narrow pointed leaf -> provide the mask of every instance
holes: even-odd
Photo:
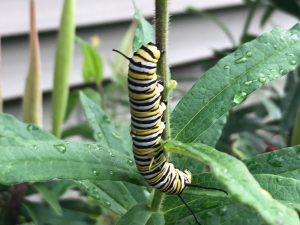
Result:
[[[285,30],[280,28],[275,28],[271,33],[266,33],[252,41],[244,44],[233,53],[220,60],[217,64],[205,73],[195,84],[189,92],[183,97],[174,110],[171,116],[172,135],[174,139],[184,142],[193,142],[200,136],[231,108],[236,105],[244,101],[248,95],[270,81],[278,78],[295,69],[300,63],[300,25],[298,24],[289,30]]]
[[[39,125],[37,126],[42,126],[42,93],[40,84],[41,82],[41,64],[40,51],[39,40],[37,31],[36,26],[35,0],[31,0],[30,3],[30,58],[28,76],[27,74],[25,91],[23,99],[23,118],[26,123],[33,123]]]
[[[43,200],[49,204],[49,205],[57,215],[61,216],[62,214],[62,209],[58,201],[58,197],[52,192],[46,188],[46,186],[36,184],[36,185],[33,186],[38,192],[41,196]]]
[[[136,5],[135,1],[133,0],[135,11],[134,17],[137,24],[137,28],[135,34],[133,42],[133,52],[134,52],[141,47],[141,45],[145,44],[149,42],[154,42],[154,37],[153,35],[154,33],[152,25],[144,18],[139,10]]]
[[[83,107],[87,119],[94,132],[94,137],[96,141],[104,144],[107,146],[115,149],[118,150],[124,154],[132,155],[131,153],[131,149],[128,149],[123,146],[125,146],[121,137],[112,123],[109,115],[108,115],[100,108],[99,104],[97,104],[83,93],[82,91],[80,94],[80,100]]]
[[[174,141],[170,141],[165,144],[165,150],[184,155],[205,163],[209,165],[213,173],[218,181],[225,186],[226,189],[235,200],[255,210],[263,219],[267,224],[274,225],[284,224],[287,225],[295,225],[300,223],[297,213],[290,208],[273,199],[264,193],[258,183],[252,176],[243,163],[229,155],[218,151],[206,145],[200,144],[185,144]]]
[[[60,137],[62,130],[62,126],[65,116],[69,91],[69,78],[72,67],[74,46],[75,32],[75,12],[76,0],[64,0],[64,5],[60,25],[58,36],[57,46],[56,51],[55,66],[54,83],[52,101],[52,128],[54,136]]]

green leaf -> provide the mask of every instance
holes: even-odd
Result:
[[[300,145],[295,146],[278,150],[268,153],[261,154],[254,157],[250,159],[244,161],[249,170],[253,174],[271,174],[294,178],[295,179],[300,180]]]
[[[135,15],[134,13],[135,22],[137,23],[137,27],[134,38],[133,43],[133,52],[134,52],[138,49],[144,44],[146,44],[150,42],[154,42],[153,33],[154,33],[152,25],[146,20],[144,18],[140,12],[136,5],[135,0],[133,0],[133,4],[135,9]]]
[[[292,178],[289,178],[281,176],[269,174],[257,174],[256,176],[255,174],[255,179],[259,182],[261,186],[271,194],[273,198],[283,201],[285,204],[289,204],[290,206],[295,207],[299,210],[300,202],[300,181]]]
[[[170,141],[165,144],[165,150],[170,151],[190,157],[209,165],[217,180],[225,186],[227,191],[229,192],[233,199],[255,210],[264,220],[268,224],[273,225],[277,225],[285,223],[286,225],[299,224],[299,219],[296,212],[268,196],[266,196],[256,181],[251,175],[245,166],[242,162],[224,153],[217,151],[211,147],[201,144],[185,144],[174,141]]]
[[[131,207],[137,204],[137,203],[126,187],[122,182],[102,181],[88,181],[79,181],[77,182],[82,189],[88,193],[94,198],[96,199],[99,204],[111,210],[116,213],[121,215],[126,213]]]
[[[171,116],[172,135],[174,139],[184,142],[193,142],[204,132],[215,123],[232,107],[244,101],[250,93],[272,80],[276,79],[293,70],[300,64],[300,24],[288,30],[277,28],[272,31],[261,36],[250,42],[243,45],[233,53],[220,60],[214,67],[207,71],[204,75],[180,101],[174,110]]]
[[[84,55],[83,74],[83,78],[85,82],[89,82],[94,81],[99,85],[102,82],[103,78],[103,65],[102,58],[97,49],[93,47],[89,44],[83,40],[77,37],[76,39],[80,46],[83,54]]]
[[[113,149],[101,144],[90,144],[72,143],[60,140],[43,130],[20,122],[10,116],[3,114],[0,117],[0,152],[1,156],[0,161],[0,183],[5,184],[39,181],[43,181],[55,179],[67,179],[82,180],[86,179],[93,180],[106,180],[125,181],[132,182],[136,184],[140,184],[144,182],[132,162],[132,158]]]
[[[191,194],[186,191],[182,195],[189,206],[194,212],[197,219],[201,224],[210,225],[228,225],[232,224],[237,225],[261,225],[264,223],[259,216],[250,208],[244,205],[235,202],[231,200],[227,197],[215,196],[206,192],[200,192]],[[187,208],[180,200],[177,196],[169,196],[164,199],[162,211],[165,217],[166,225],[196,224],[195,220]]]
[[[127,80],[128,67],[129,61],[119,54],[117,54],[111,64],[112,65],[111,67],[113,72],[112,77],[114,81],[114,82],[123,84],[128,83],[124,81]],[[132,51],[133,47],[132,45],[135,32],[137,25],[137,24],[134,20],[130,25],[128,29],[121,42],[120,46],[118,50],[126,55],[132,55]]]
[[[61,216],[62,214],[62,209],[58,201],[58,197],[52,192],[46,188],[46,187],[42,185],[37,184],[33,186],[38,192],[41,196],[49,205],[57,215]]]
[[[158,213],[155,213],[151,212],[149,207],[145,205],[141,204],[140,204],[133,206],[117,223],[117,225],[128,225],[128,222],[130,222],[130,225],[163,225],[164,223],[164,219],[162,215]]]
[[[52,107],[52,124],[53,134],[60,138],[62,130],[62,126],[65,116],[69,92],[69,76],[71,71],[73,59],[74,44],[75,32],[75,16],[76,0],[65,0],[59,29],[57,47],[56,52],[55,65],[54,84],[52,100],[53,100]]]
[[[132,155],[131,150],[131,149],[124,148],[125,144],[121,137],[117,132],[117,131],[113,125],[109,116],[101,109],[99,105],[94,102],[88,97],[83,93],[81,91],[80,96],[80,100],[83,107],[90,126],[91,126],[94,131],[94,137],[96,141],[114,149],[118,150],[124,154],[131,155]]]

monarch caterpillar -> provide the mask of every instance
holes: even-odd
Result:
[[[131,135],[133,143],[133,150],[135,162],[138,170],[148,183],[148,184],[161,191],[170,194],[177,194],[194,217],[197,223],[200,224],[192,211],[180,194],[184,191],[187,186],[203,187],[191,184],[192,180],[192,174],[187,170],[183,171],[176,169],[172,163],[169,163],[164,153],[163,148],[160,142],[165,125],[162,119],[163,113],[166,108],[166,103],[162,98],[162,93],[164,89],[162,81],[159,81],[156,72],[157,63],[160,58],[163,51],[159,49],[156,45],[150,42],[140,48],[133,54],[132,59],[115,49],[112,50],[117,52],[129,60],[128,85],[130,106],[131,108]],[[206,188],[209,189],[220,190],[213,188]]]

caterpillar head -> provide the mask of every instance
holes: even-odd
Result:
[[[190,171],[188,170],[184,170],[184,173],[185,177],[184,175],[185,180],[185,184],[188,185],[192,183],[192,175]]]

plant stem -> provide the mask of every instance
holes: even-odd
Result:
[[[300,144],[300,109],[299,107],[298,113],[297,115],[295,124],[292,135],[291,146],[298,145]]]
[[[251,22],[253,18],[253,16],[257,8],[257,7],[260,2],[261,1],[257,0],[255,2],[251,4],[251,7],[247,16],[245,24],[243,29],[242,36],[241,36],[243,40],[244,37],[248,32]]]
[[[169,103],[169,95],[168,86],[170,82],[170,73],[168,65],[167,54],[167,50],[169,17],[168,7],[169,1],[167,0],[155,0],[155,13],[156,13],[155,17],[156,39],[156,43],[159,47],[165,51],[161,57],[158,63],[157,68],[157,72],[161,77],[165,87],[163,95],[163,99]],[[170,128],[170,107],[168,103],[167,107],[164,113],[165,129],[163,135],[163,139],[166,140],[170,139],[171,135]],[[160,207],[163,197],[163,193],[157,190],[155,190],[153,198],[151,205],[151,210],[155,212],[159,211]]]

